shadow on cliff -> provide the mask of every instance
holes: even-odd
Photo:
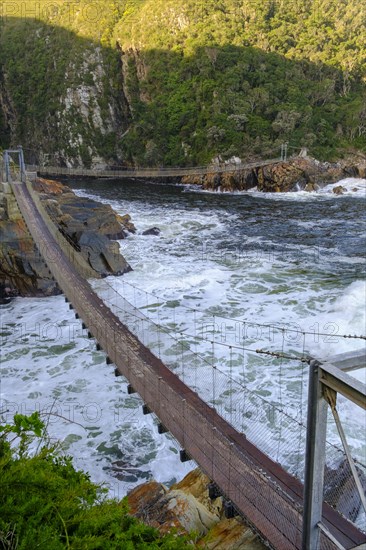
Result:
[[[336,155],[338,147],[353,145],[359,147],[366,145],[366,139],[357,127],[362,109],[361,95],[365,93],[365,87],[355,80],[348,94],[344,93],[345,77],[341,71],[322,64],[289,60],[277,53],[267,53],[254,47],[216,46],[198,48],[190,57],[167,50],[136,51],[107,48],[59,27],[53,27],[36,20],[8,19],[2,23],[0,39],[0,137],[2,146],[24,144],[28,162],[78,166],[135,164],[152,166],[206,164],[217,154],[223,159],[235,156],[268,158],[279,155],[281,143],[288,141],[295,150],[307,145],[313,155],[326,158]]]

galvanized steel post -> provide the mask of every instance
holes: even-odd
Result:
[[[318,525],[321,521],[322,517],[325,453],[327,422],[328,403],[324,397],[322,385],[320,380],[321,364],[315,360],[310,361],[310,369],[308,399],[307,433],[306,444],[305,471],[303,519],[302,550],[315,550],[319,548],[319,542],[320,530]]]

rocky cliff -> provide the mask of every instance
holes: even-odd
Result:
[[[136,231],[128,215],[120,217],[109,206],[89,199],[76,196],[69,187],[58,182],[41,179],[37,179],[33,185],[49,215],[60,231],[73,247],[78,250],[95,272],[103,276],[111,274],[120,275],[132,269],[119,252],[119,243],[114,239],[123,239],[130,232]],[[15,295],[26,296],[42,296],[56,294],[60,292],[43,260],[46,255],[46,260],[53,260],[49,256],[51,252],[43,251],[43,257],[39,252],[32,239],[18,208],[15,198],[7,184],[2,184],[0,195],[0,295],[4,299]]]
[[[260,166],[247,169],[234,168],[230,170],[229,164],[222,173],[215,171],[209,172],[202,176],[184,176],[181,183],[201,185],[203,189],[223,192],[244,191],[254,187],[263,192],[285,192],[299,190],[313,191],[326,184],[334,183],[346,177],[366,178],[366,155],[358,154],[337,163],[320,162],[312,158],[297,157],[285,162],[274,162],[264,166]]]
[[[229,519],[225,517],[222,498],[220,497],[210,500],[208,491],[209,479],[198,468],[188,474],[181,482],[174,485],[169,489],[162,484],[152,481],[139,486],[127,495],[131,513],[146,523],[158,529],[162,534],[170,531],[175,528],[178,534],[197,533],[196,547],[208,550],[264,550],[265,546],[239,516]]]

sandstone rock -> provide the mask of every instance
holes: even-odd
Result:
[[[138,503],[138,511],[136,515],[152,526],[158,528],[161,533],[166,533],[170,531],[174,528],[181,534],[188,533],[194,531],[200,534],[206,534],[213,525],[219,521],[219,517],[208,510],[193,496],[182,491],[178,490],[171,490],[162,495],[163,489],[150,483],[148,486],[149,493],[151,490],[151,500],[146,498],[146,492],[140,488],[138,495],[142,496],[143,506]],[[136,501],[136,493],[132,492],[132,497],[132,502]],[[131,494],[128,494],[128,502],[133,510],[130,500]]]
[[[224,519],[214,526],[204,538],[198,542],[197,546],[205,549],[206,550],[264,550],[266,547],[261,542],[251,529],[238,519],[234,518],[235,519]]]
[[[179,533],[188,533],[192,531],[205,535],[211,527],[220,520],[220,506],[212,506],[211,502],[209,507],[204,504],[209,503],[207,487],[209,479],[197,469],[189,474],[183,481],[175,485],[168,491],[166,487],[153,481],[140,486],[133,490],[128,496],[128,500],[132,513],[151,525],[158,528],[160,532],[168,532],[175,527]]]
[[[243,522],[240,518],[229,519],[223,518],[222,498],[219,498],[211,502],[208,496],[208,490],[209,478],[198,469],[188,474],[182,481],[172,486],[170,490],[162,484],[152,481],[139,486],[129,493],[128,498],[131,513],[150,525],[157,528],[162,533],[166,533],[175,528],[179,534],[185,534],[193,531],[199,534],[200,540],[196,541],[196,547],[201,547],[208,550],[264,550],[265,547],[254,533]]]
[[[136,233],[136,228],[134,224],[133,224],[131,220],[131,216],[128,214],[126,214],[122,216],[121,215],[117,215],[117,219],[119,222],[124,228],[124,229],[133,234]]]
[[[208,494],[208,487],[210,480],[198,467],[187,474],[182,481],[172,486],[172,489],[177,489],[187,494],[191,494],[213,514],[220,515],[223,509],[222,499],[218,498],[211,500]]]
[[[128,502],[131,514],[141,519],[145,522],[149,522],[151,518],[155,515],[154,508],[162,497],[167,493],[168,489],[162,484],[155,481],[151,481],[138,486],[128,494]]]

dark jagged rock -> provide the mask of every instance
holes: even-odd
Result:
[[[117,215],[110,206],[86,198],[78,197],[66,186],[58,182],[39,179],[33,184],[51,218],[64,236],[84,257],[95,271],[103,276],[111,274],[118,275],[128,272],[131,268],[119,251],[119,244],[111,238],[123,238],[135,228],[127,215],[122,217]],[[61,293],[45,263],[47,252],[41,256],[33,241],[18,209],[15,198],[7,185],[2,185],[0,192],[0,238],[2,245],[0,251],[0,298],[6,301],[10,297],[17,295],[22,296],[47,296]]]
[[[151,235],[158,236],[160,233],[161,232],[159,228],[155,227],[149,229],[144,231],[142,234],[143,235]]]

